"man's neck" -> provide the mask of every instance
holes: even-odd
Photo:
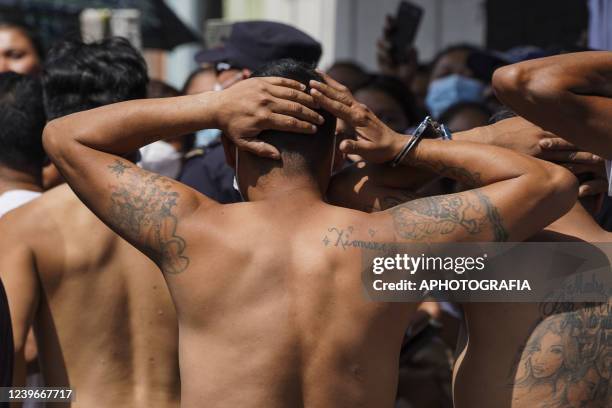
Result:
[[[24,171],[20,171],[3,166],[0,166],[0,194],[13,190],[27,190],[37,192],[43,192],[42,183],[42,175],[40,171],[39,173]]]
[[[269,179],[254,186],[247,186],[248,201],[260,201],[269,200],[273,201],[287,199],[303,202],[323,201],[323,195],[319,186],[312,179],[306,178],[293,178],[289,179],[283,178],[276,178],[272,180]]]

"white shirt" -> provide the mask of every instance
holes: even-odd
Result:
[[[612,24],[610,23],[612,20],[612,0],[589,0],[590,17],[589,32],[589,46],[592,48],[602,50],[612,50]]]
[[[0,218],[8,212],[40,196],[42,193],[28,190],[10,190],[0,195]]]
[[[608,182],[609,184],[608,192],[608,196],[611,196],[612,198],[612,162],[606,159],[605,164]]]

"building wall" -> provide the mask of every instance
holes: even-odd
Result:
[[[320,65],[325,67],[338,59],[354,59],[371,69],[376,69],[376,41],[380,37],[386,14],[394,14],[401,0],[225,0],[225,16],[230,19],[268,19],[292,24],[308,33],[323,43],[325,51]],[[430,60],[436,52],[447,45],[459,42],[468,42],[480,45],[484,44],[485,28],[485,15],[483,7],[483,0],[411,0],[425,9],[424,19],[416,41],[422,60]]]
[[[225,18],[231,21],[262,19],[282,22],[296,26],[323,43],[323,54],[320,66],[326,68],[338,59],[353,59],[372,70],[376,69],[376,41],[380,36],[386,15],[395,13],[400,0],[223,0],[223,13]],[[483,7],[484,0],[411,0],[425,8],[425,15],[416,42],[422,62],[430,60],[437,51],[450,44],[461,42],[468,42],[478,45],[484,44],[485,30],[485,13]],[[169,54],[167,66],[167,79],[172,84],[179,88],[189,72],[196,67],[192,57],[199,46],[183,46]],[[166,0],[179,16],[195,29],[199,29],[204,18],[200,2],[209,0]]]
[[[440,50],[448,45],[459,42],[467,42],[479,45],[484,44],[485,30],[485,15],[483,7],[483,0],[412,0],[415,4],[419,4],[425,10],[424,17],[416,41],[421,60],[428,61]],[[371,69],[376,69],[376,41],[382,34],[382,28],[387,14],[395,14],[400,0],[339,0],[339,5],[337,33],[338,44],[336,48],[338,58],[349,58],[353,55],[356,60]]]

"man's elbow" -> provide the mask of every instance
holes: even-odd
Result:
[[[553,211],[557,212],[557,218],[558,218],[567,213],[574,205],[578,197],[578,190],[579,184],[577,178],[569,171],[561,166],[550,164],[550,166],[547,170],[547,176],[546,189],[548,193],[548,201],[552,204],[549,208]]]
[[[43,131],[42,139],[44,148],[48,156],[52,159],[56,157],[60,154],[62,147],[60,136],[60,126],[58,126],[57,121],[53,120],[46,125]]]
[[[46,125],[43,132],[42,138],[45,151],[53,163],[60,167],[70,158],[71,154],[76,154],[74,148],[75,140],[71,137],[71,133],[64,125],[62,119],[55,119]]]
[[[519,63],[503,67],[496,70],[493,75],[492,84],[494,90],[499,99],[508,105],[512,105],[517,101],[524,101],[535,102],[539,100],[554,98],[559,92],[559,84],[555,77],[549,74],[542,69],[536,69],[525,66]]]

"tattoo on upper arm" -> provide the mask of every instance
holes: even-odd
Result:
[[[494,241],[502,242],[508,240],[508,234],[498,210],[484,193],[478,189],[456,194],[428,197],[412,201],[396,207],[390,210],[393,218],[395,231],[397,235],[404,239],[419,241],[431,239],[435,240],[436,236],[451,234],[461,230],[471,235],[478,235],[489,231]]]
[[[107,167],[110,169],[111,173],[115,174],[117,178],[125,173],[125,170],[130,168],[132,166],[130,166],[123,162],[119,160],[115,160],[115,163],[112,164]]]
[[[513,399],[518,401],[536,398],[541,401],[537,407],[544,408],[571,407],[609,407],[612,399],[612,303],[544,303],[540,305],[542,318],[531,332],[526,345],[520,350],[513,381],[514,391]],[[541,395],[549,397],[542,401]]]
[[[108,166],[111,173],[115,174],[119,183],[111,186],[110,216],[114,225],[125,238],[142,246],[158,263],[164,273],[177,274],[187,270],[190,260],[185,254],[186,244],[185,240],[177,234],[178,220],[173,211],[180,197],[180,193],[172,189],[174,181],[160,175],[148,173],[133,165],[118,159],[113,164]]]

